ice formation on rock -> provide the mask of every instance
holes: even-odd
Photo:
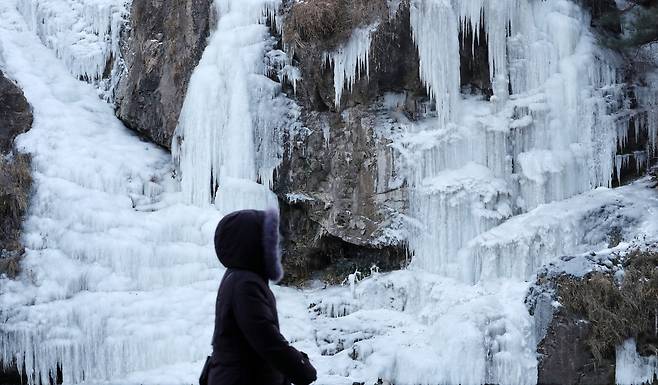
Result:
[[[652,383],[658,375],[658,356],[643,357],[638,354],[636,350],[636,343],[634,339],[629,339],[616,349],[616,368],[615,383],[621,385],[639,385]]]
[[[516,216],[471,240],[465,248],[460,251],[463,279],[469,282],[495,280],[499,278],[518,280],[523,280],[533,275],[542,266],[563,255],[582,253],[592,249],[599,250],[608,248],[608,233],[610,229],[632,229],[643,225],[636,220],[642,217],[641,212],[654,198],[648,189],[617,189],[600,188],[565,200],[541,206],[528,213]],[[635,235],[631,232],[624,235],[630,239]]]
[[[273,173],[281,158],[281,134],[294,119],[289,119],[295,105],[281,93],[281,86],[267,77],[265,55],[274,48],[275,41],[270,35],[266,23],[268,19],[274,22],[280,1],[276,0],[246,1],[215,1],[218,22],[200,61],[191,78],[172,145],[172,152],[180,169],[182,190],[189,202],[199,205],[214,202],[223,214],[241,208],[263,208],[276,200],[269,191],[273,177]]]
[[[413,264],[420,268],[457,277],[484,277],[463,261],[465,248],[473,238],[510,218],[546,203],[565,199],[601,186],[611,186],[615,169],[618,177],[623,166],[634,161],[638,169],[644,167],[646,156],[639,152],[617,155],[618,143],[635,122],[648,122],[640,128],[654,135],[653,120],[640,115],[655,114],[655,108],[647,106],[631,114],[624,102],[626,89],[617,72],[620,60],[615,54],[598,47],[595,38],[587,27],[590,23],[590,15],[575,2],[560,0],[547,2],[526,0],[485,1],[413,0],[411,4],[411,28],[419,53],[421,78],[426,85],[438,119],[430,118],[416,122],[400,121],[408,133],[395,140],[408,165],[408,179],[411,183],[410,204],[411,215],[423,223],[411,231],[410,244],[415,256]],[[467,45],[485,40],[488,48],[491,79],[494,94],[488,102],[460,95],[459,45],[460,31],[470,31],[473,41],[461,42]],[[460,188],[446,189],[442,187],[449,175],[457,174],[464,181]],[[640,91],[639,99],[650,103],[656,91]],[[522,253],[514,255],[520,267],[529,256]],[[535,272],[530,268],[522,278],[528,278]],[[472,162],[486,169],[466,167]],[[553,251],[560,253],[567,251],[566,245]],[[496,279],[496,274],[485,277]]]
[[[368,79],[369,75],[369,52],[372,39],[372,34],[378,25],[372,25],[365,27],[355,29],[347,42],[334,51],[324,55],[324,63],[328,62],[333,69],[334,77],[335,103],[336,109],[340,109],[340,104],[343,91],[346,87],[350,93],[354,84],[360,77],[363,72]]]
[[[20,0],[18,6],[30,29],[34,31],[46,46],[53,49],[75,77],[97,84],[107,99],[111,99],[115,87],[119,79],[119,73],[123,65],[120,48],[120,33],[126,22],[131,1],[127,0]]]

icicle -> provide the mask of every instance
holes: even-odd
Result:
[[[436,109],[439,119],[439,127],[444,127],[459,115],[460,93],[460,70],[458,25],[455,13],[448,0],[413,0],[410,9],[410,21],[412,29],[413,38],[418,48],[420,76],[432,101],[436,102]]]
[[[453,0],[453,6],[457,11],[463,33],[468,30],[473,32],[472,48],[480,38],[479,32],[484,26],[488,47],[488,54],[489,68],[494,95],[494,100],[498,106],[504,104],[508,96],[509,83],[507,54],[508,34],[508,29],[514,18],[514,14],[520,7],[518,2],[509,0],[497,2],[482,0]]]
[[[618,184],[621,184],[621,176],[622,170],[628,167],[630,163],[631,159],[634,155],[632,154],[623,154],[621,155],[616,155],[614,159],[615,163],[615,168],[617,179]]]
[[[634,151],[633,154],[634,159],[635,157],[636,169],[636,175],[640,175],[641,170],[646,169],[646,168],[648,164],[648,156],[646,151]]]
[[[333,52],[324,54],[323,62],[329,62],[333,69],[334,75],[335,107],[339,111],[343,90],[347,87],[348,92],[351,92],[354,84],[359,78],[364,71],[366,76],[369,80],[369,54],[372,38],[372,33],[376,30],[377,24],[362,28],[358,28],[354,30],[348,42],[343,45]]]

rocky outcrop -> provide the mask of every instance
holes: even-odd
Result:
[[[372,264],[383,270],[397,269],[405,264],[407,257],[403,236],[395,232],[401,228],[407,200],[403,179],[394,167],[393,154],[386,131],[390,127],[391,113],[401,113],[413,117],[416,113],[416,105],[427,98],[418,76],[418,60],[410,29],[408,4],[391,10],[385,1],[355,2],[354,7],[341,8],[340,1],[294,3],[283,31],[283,44],[295,53],[293,63],[301,70],[302,78],[297,82],[296,91],[286,90],[302,108],[301,120],[308,130],[304,134],[291,139],[276,177],[275,190],[280,197],[286,243],[284,258],[293,279],[305,279],[314,270],[325,269],[324,280],[341,280],[353,270],[368,271]],[[340,101],[335,101],[333,68],[324,56],[347,42],[354,28],[364,28],[375,24],[369,56],[369,74],[362,72],[350,92],[344,91]],[[383,99],[387,93],[399,102],[392,112]],[[331,18],[333,29],[322,28],[315,20]],[[320,16],[311,11],[323,10]]]
[[[655,333],[656,310],[658,306],[658,254],[653,251],[635,251],[623,256],[613,255],[565,257],[558,263],[544,269],[538,276],[537,284],[532,288],[528,300],[531,312],[535,318],[540,339],[538,346],[539,359],[538,384],[585,384],[594,385],[615,384],[616,348],[629,338],[636,339],[638,352],[642,355],[657,355],[658,340]],[[575,271],[567,266],[589,266],[587,273],[580,268]]]
[[[14,138],[27,130],[32,126],[32,117],[31,108],[20,89],[0,72],[0,127],[0,275],[6,274],[11,277],[15,276],[19,270],[19,260],[23,253],[23,249],[20,239],[22,220],[27,208],[32,179],[31,180],[30,157],[14,150]]]
[[[206,45],[210,22],[213,16],[210,0],[133,0],[130,14],[130,23],[125,32],[123,55],[126,66],[116,91],[115,99],[117,116],[129,127],[142,134],[161,146],[169,148],[182,106],[190,77],[200,58]]]
[[[0,127],[0,152],[5,154],[12,151],[15,137],[29,129],[32,123],[32,116],[31,109],[21,90],[0,71],[0,121],[2,124]]]

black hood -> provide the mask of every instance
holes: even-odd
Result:
[[[216,229],[214,238],[215,248],[218,258],[225,267],[247,270],[257,273],[267,279],[277,282],[283,277],[283,271],[281,261],[279,243],[279,231],[278,227],[279,219],[277,211],[241,210],[229,214],[222,218]]]

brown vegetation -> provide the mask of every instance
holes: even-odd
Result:
[[[4,273],[11,277],[15,277],[19,271],[19,259],[24,251],[20,241],[21,223],[27,209],[32,182],[30,167],[30,155],[16,154],[8,157],[0,157],[0,273]]]
[[[614,357],[616,347],[629,338],[636,338],[639,353],[650,354],[658,354],[658,337],[656,327],[658,307],[658,252],[635,251],[626,257],[624,280],[619,286],[610,274],[595,272],[581,279],[565,276],[558,278],[559,302],[571,312],[575,313],[591,323],[591,332],[587,340],[587,344],[595,358],[600,362],[605,358]]]
[[[285,43],[290,46],[302,46],[308,43],[321,43],[326,44],[327,48],[331,48],[346,40],[353,29],[374,22],[379,16],[387,13],[387,3],[383,0],[309,0],[301,2],[293,2],[285,24],[283,36]]]

